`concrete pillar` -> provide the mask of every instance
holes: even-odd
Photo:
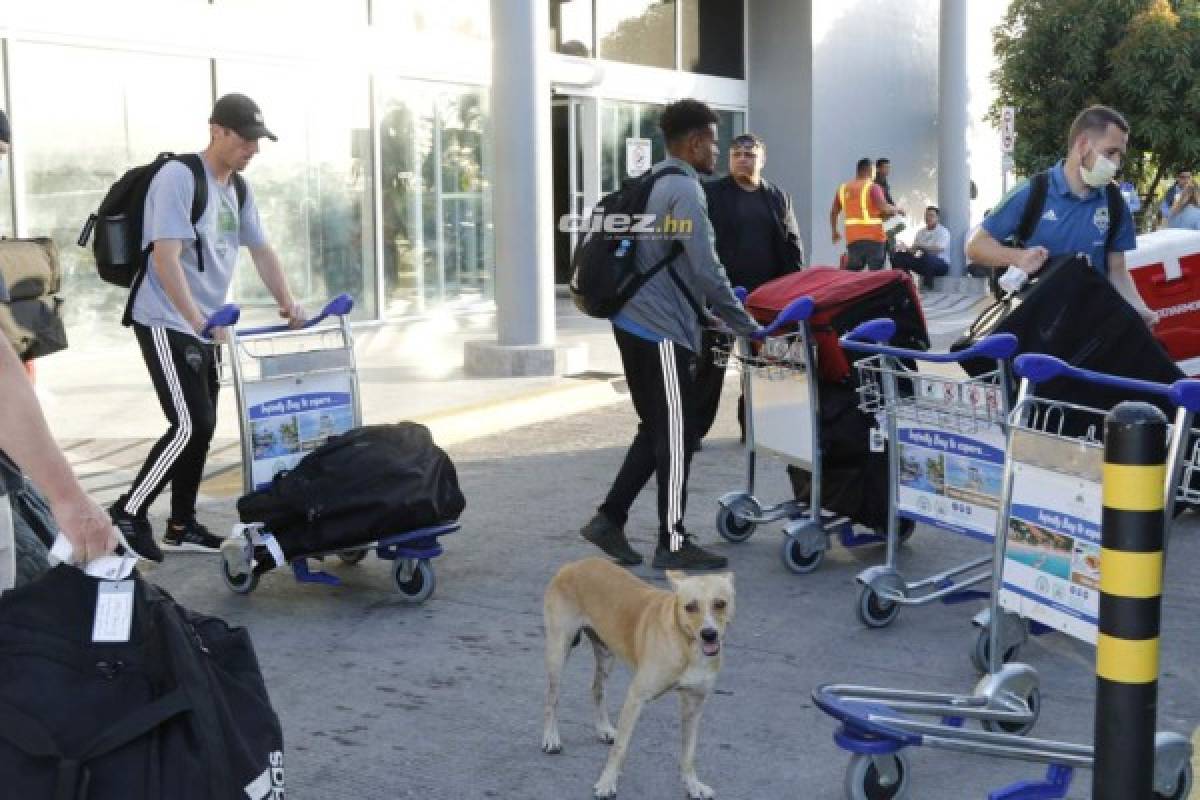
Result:
[[[546,375],[579,370],[577,359],[569,364],[561,348],[555,348],[555,315],[551,139],[551,88],[548,69],[549,45],[548,4],[542,0],[491,0],[492,45],[491,130],[494,157],[492,186],[496,257],[497,341],[467,341],[464,364],[468,374],[486,376]]]
[[[964,268],[963,242],[970,223],[969,170],[967,139],[970,119],[968,113],[967,0],[941,0],[939,21],[938,176],[938,204],[942,213],[942,221],[952,235],[948,258],[952,274],[962,276]]]

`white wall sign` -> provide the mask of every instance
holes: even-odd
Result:
[[[626,172],[629,177],[637,177],[649,170],[652,164],[652,144],[649,138],[626,138]]]
[[[1002,151],[1006,154],[1012,154],[1015,142],[1015,108],[1011,106],[1002,107],[1001,120]]]

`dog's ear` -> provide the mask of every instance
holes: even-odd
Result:
[[[734,574],[731,570],[730,572],[723,573],[719,576],[726,581],[728,585],[730,590],[733,591],[735,587],[734,580]]]
[[[673,589],[678,589],[681,582],[687,578],[686,573],[675,570],[667,570],[665,574],[668,582]]]

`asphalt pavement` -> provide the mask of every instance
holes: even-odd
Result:
[[[345,582],[341,588],[297,584],[285,570],[266,575],[253,595],[236,596],[224,588],[214,556],[173,555],[148,574],[186,605],[250,628],[285,731],[289,796],[297,800],[397,798],[558,800],[589,797],[608,750],[591,732],[590,654],[578,651],[568,663],[561,710],[564,753],[549,757],[539,750],[544,683],[541,599],[546,582],[563,563],[596,554],[576,533],[605,492],[636,423],[628,403],[617,403],[449,445],[468,501],[460,532],[442,539],[447,552],[434,562],[438,588],[421,607],[404,604],[393,588],[387,563],[372,557],[354,567],[325,562]],[[979,603],[904,610],[890,628],[868,631],[856,619],[856,572],[883,559],[881,548],[834,549],[817,573],[790,575],[779,560],[783,538],[777,526],[764,526],[742,545],[719,542],[713,524],[718,496],[744,483],[744,451],[735,439],[730,382],[718,426],[693,463],[686,522],[702,541],[728,556],[738,584],[737,609],[717,690],[705,708],[696,757],[700,778],[729,800],[839,800],[848,758],[833,742],[834,722],[812,704],[813,687],[831,681],[968,693],[978,678],[967,655],[976,637],[969,621]],[[1159,728],[1190,733],[1200,718],[1200,679],[1194,666],[1200,651],[1195,609],[1200,598],[1191,566],[1200,554],[1197,517],[1187,514],[1174,527],[1164,596]],[[1026,646],[1021,657],[1040,672],[1043,709],[1035,736],[1081,743],[1091,740],[1094,650],[1062,635],[1048,635]],[[911,751],[913,800],[980,798],[1010,782],[1042,776],[1044,767],[924,748]],[[678,702],[666,696],[649,705],[637,728],[620,784],[621,798],[683,798],[678,773]],[[906,575],[927,573],[982,553],[983,544],[920,527],[900,558]],[[656,533],[653,487],[636,504],[628,529],[633,544],[649,556]],[[781,464],[763,458],[758,494],[766,501],[780,501],[787,491]],[[215,528],[234,523],[232,498],[206,494],[200,513]],[[618,667],[609,685],[609,708],[615,716],[628,682],[629,670]],[[1088,775],[1079,774],[1069,797],[1090,798]],[[661,586],[661,574],[642,566],[633,572]]]

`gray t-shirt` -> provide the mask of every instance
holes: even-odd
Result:
[[[266,244],[253,194],[248,185],[245,200],[239,215],[236,191],[231,179],[226,186],[218,183],[207,163],[203,164],[208,181],[208,203],[194,230],[190,220],[195,185],[192,171],[182,162],[172,161],[161,168],[152,181],[147,194],[142,248],[157,240],[180,240],[184,242],[180,257],[181,267],[195,303],[203,315],[210,315],[225,302],[235,271],[240,245],[256,248]],[[194,331],[168,298],[151,262],[140,287],[133,308],[133,319],[143,325],[164,327],[194,335]],[[204,272],[199,271],[195,239],[198,231],[204,251]]]

